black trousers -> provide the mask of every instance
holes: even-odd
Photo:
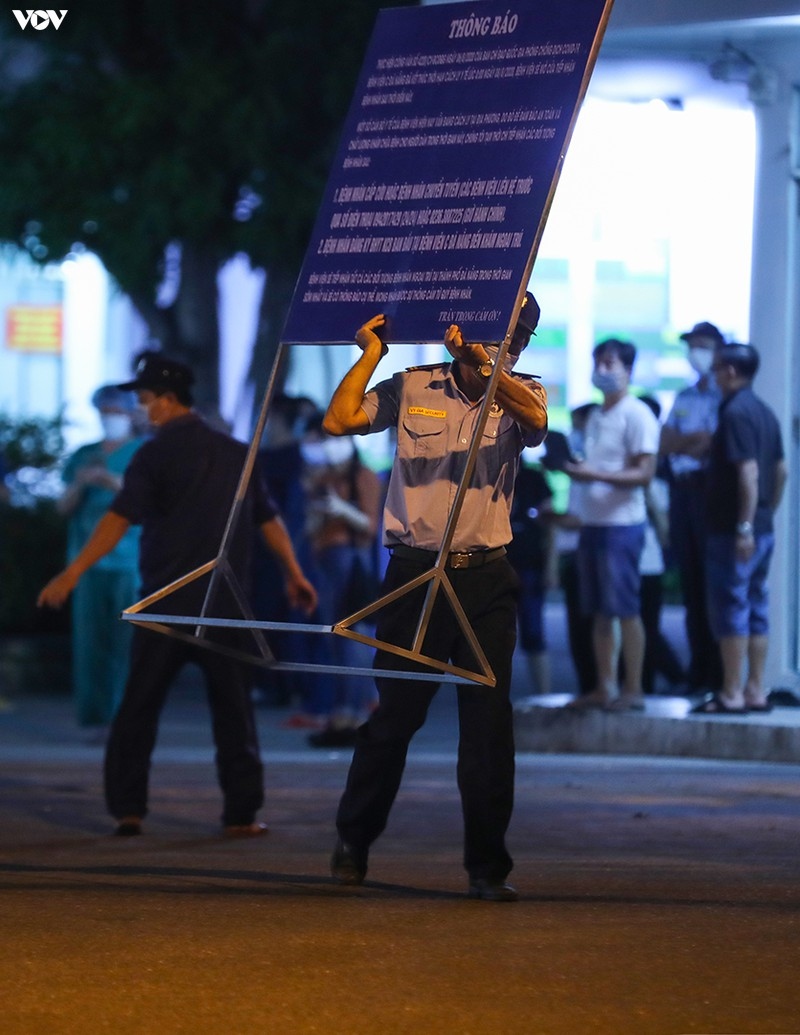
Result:
[[[560,580],[564,596],[570,654],[581,694],[591,693],[597,686],[597,674],[593,643],[593,616],[584,614],[580,604],[580,591],[576,551],[561,554],[559,570]]]
[[[513,807],[514,779],[513,715],[510,700],[511,665],[516,639],[516,604],[520,582],[508,561],[503,557],[480,568],[448,570],[452,585],[497,679],[497,685],[458,684],[459,741],[457,773],[464,823],[464,865],[471,878],[503,879],[514,865],[504,842]],[[359,850],[366,850],[383,831],[402,779],[409,741],[423,724],[439,683],[376,677],[380,703],[370,719],[359,729],[352,763],[337,815],[337,827],[341,838]],[[477,668],[470,648],[440,588],[421,653],[476,672]],[[427,584],[378,611],[376,638],[406,648],[411,648]],[[425,571],[426,565],[392,557],[381,592],[387,593]],[[374,667],[395,670],[426,669],[380,649],[375,656]]]
[[[250,666],[211,650],[188,644],[166,635],[136,627],[133,634],[129,676],[121,706],[112,725],[106,749],[104,778],[107,809],[116,818],[146,815],[151,756],[155,744],[159,718],[170,686],[185,662],[195,662],[203,671],[211,714],[217,772],[224,799],[222,822],[226,825],[244,825],[252,822],[263,801],[263,776],[251,692]]]
[[[670,485],[670,542],[675,562],[680,574],[682,594],[685,610],[685,624],[690,656],[687,678],[691,689],[718,690],[722,684],[722,665],[718,646],[711,631],[708,619],[705,573],[706,509],[705,479],[702,471],[676,480]]]
[[[662,578],[660,574],[641,576],[641,615],[645,633],[645,645],[642,675],[642,688],[645,693],[654,693],[657,673],[663,675],[668,682],[674,685],[682,683],[687,679],[682,664],[672,646],[662,632],[660,622],[663,597]],[[624,668],[621,657],[620,666]]]

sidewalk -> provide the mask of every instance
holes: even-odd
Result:
[[[572,669],[565,638],[563,613],[558,605],[549,605],[546,616],[555,693],[543,698],[523,694],[519,685],[524,664],[515,665],[515,729],[518,752],[629,755],[650,757],[659,756],[795,763],[800,760],[800,707],[775,707],[770,713],[738,715],[693,715],[691,710],[697,699],[659,694],[647,696],[644,712],[611,714],[595,710],[581,713],[563,708],[574,692]],[[686,659],[682,608],[665,606],[662,613],[662,629],[679,654]]]

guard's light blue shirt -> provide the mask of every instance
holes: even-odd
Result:
[[[705,387],[701,387],[699,382],[681,391],[676,397],[671,411],[664,425],[682,434],[690,434],[701,431],[713,434],[718,424],[718,412],[722,396],[714,378],[710,376]],[[703,469],[706,461],[684,454],[672,453],[669,456],[670,468],[673,476],[678,477]]]
[[[460,391],[449,363],[409,369],[378,384],[367,393],[361,405],[370,421],[370,433],[397,427],[397,448],[389,484],[384,515],[384,541],[387,546],[402,544],[435,551],[440,548],[476,426],[482,401],[472,401]],[[496,403],[492,407],[483,433],[474,471],[458,519],[451,549],[460,553],[506,546],[511,541],[510,511],[520,452],[527,441],[524,429]],[[515,379],[529,386],[532,380],[524,375],[513,375]]]

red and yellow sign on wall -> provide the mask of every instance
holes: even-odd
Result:
[[[27,353],[60,354],[62,350],[63,332],[63,307],[59,305],[17,305],[8,307],[6,311],[6,336],[5,343],[8,350]]]

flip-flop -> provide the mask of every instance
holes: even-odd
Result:
[[[747,704],[745,709],[749,712],[754,713],[769,713],[773,710],[773,706],[768,700],[757,704]]]
[[[567,710],[582,711],[596,709],[604,710],[608,707],[612,699],[595,691],[588,692],[590,693],[580,695],[567,702],[564,706]]]
[[[712,715],[745,715],[749,712],[747,707],[736,708],[728,706],[718,695],[711,694],[697,705],[691,709],[691,714]]]
[[[618,713],[628,711],[636,711],[641,712],[645,711],[645,700],[643,696],[623,694],[609,702],[606,706],[606,711]]]

